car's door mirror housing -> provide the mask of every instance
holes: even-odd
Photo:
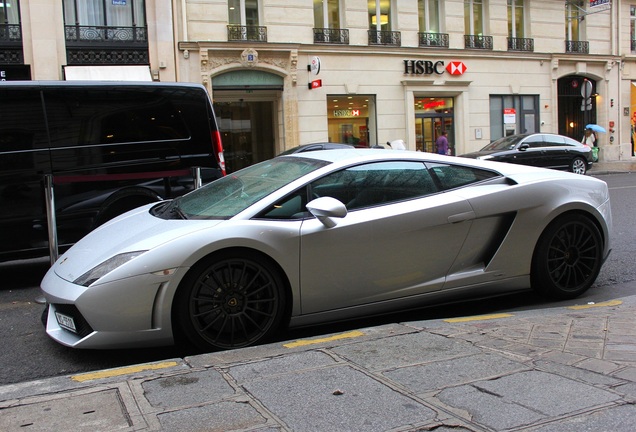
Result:
[[[345,205],[337,199],[330,197],[320,197],[309,202],[306,207],[308,211],[327,227],[332,229],[336,224],[335,218],[344,218],[347,214],[347,209]]]
[[[520,145],[518,149],[520,151],[525,151],[529,148],[530,148],[529,144],[525,143],[524,143]]]

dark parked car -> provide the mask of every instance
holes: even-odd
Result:
[[[579,174],[585,174],[592,165],[593,158],[591,148],[571,138],[562,135],[543,133],[534,133],[532,134],[521,134],[504,137],[492,142],[477,152],[460,155],[462,157],[512,163],[564,170]]]
[[[287,150],[279,154],[279,156],[297,153],[320,150],[345,149],[350,149],[354,147],[353,145],[349,144],[341,143],[323,142],[321,143],[316,143],[306,144],[294,147]]]

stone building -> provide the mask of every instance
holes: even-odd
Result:
[[[580,140],[586,125],[594,122],[607,130],[598,137],[601,160],[632,159],[636,101],[636,1],[610,0],[147,0],[0,0],[4,21],[0,37],[0,69],[7,79],[73,79],[77,78],[144,79],[203,83],[211,94],[222,131],[229,171],[267,158],[296,145],[319,141],[351,142],[363,147],[402,138],[410,150],[433,151],[435,138],[443,131],[448,131],[453,155],[476,150],[504,135],[536,131],[560,133]]]

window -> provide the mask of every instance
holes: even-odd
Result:
[[[20,17],[19,0],[0,0],[0,25],[15,24],[20,24]]]
[[[636,6],[630,6],[630,30],[631,50],[632,52],[636,52]]]
[[[508,0],[508,36],[512,38],[524,38],[524,0]]]
[[[440,0],[418,0],[418,8],[419,30],[421,32],[441,33],[440,18]]]
[[[259,21],[258,0],[228,0],[229,18],[229,25],[250,26],[259,26]]]
[[[357,166],[333,173],[314,182],[311,186],[312,197],[330,196],[346,204],[348,210],[353,210],[388,204],[424,196],[438,191],[431,176],[423,163],[403,161],[371,163]]]
[[[391,3],[387,1],[374,0],[376,1],[369,1],[368,11],[369,19],[369,29],[377,31],[391,31]]]
[[[539,118],[539,95],[490,95],[490,125],[491,131],[490,140],[496,140],[504,136],[506,136],[523,133],[534,133],[540,131]],[[504,119],[505,110],[510,110],[514,110],[512,118],[509,116]]]
[[[357,147],[368,147],[377,144],[375,140],[377,136],[375,124],[376,115],[375,104],[375,98],[371,95],[366,96],[362,95],[328,95],[327,100],[329,141],[351,144]]]
[[[570,41],[578,41],[582,40],[581,29],[582,31],[581,24],[583,22],[584,2],[581,0],[577,0],[573,1],[567,1],[565,6],[566,22],[566,39]]]
[[[431,170],[433,174],[443,190],[447,190],[456,188],[494,178],[499,176],[499,174],[494,172],[481,169],[455,165],[437,164],[430,164]]]
[[[484,24],[484,7],[483,0],[464,0],[464,6],[465,12],[464,16],[465,24],[465,32],[469,35],[482,35],[485,33]]]
[[[66,25],[118,27],[146,27],[145,6],[145,0],[64,0],[64,16]],[[129,37],[127,36],[118,36],[119,39]]]
[[[340,28],[340,23],[339,0],[314,0],[314,27],[319,28],[329,28],[336,29]]]

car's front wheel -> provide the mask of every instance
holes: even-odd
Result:
[[[178,326],[179,334],[186,337],[195,346],[206,351],[246,347],[263,341],[272,336],[281,323],[285,308],[285,292],[283,282],[278,272],[270,263],[253,253],[242,251],[235,251],[227,253],[213,255],[194,266],[182,282],[178,291],[174,311],[174,320]]]
[[[533,257],[531,279],[532,286],[536,291],[554,298],[563,299],[575,298],[587,290],[597,278],[602,264],[603,244],[601,233],[595,224],[587,217],[577,214],[560,216],[548,226],[540,238]]]
[[[570,171],[576,174],[578,174],[585,175],[587,170],[587,165],[584,159],[580,157],[576,157],[571,161],[570,166]]]

